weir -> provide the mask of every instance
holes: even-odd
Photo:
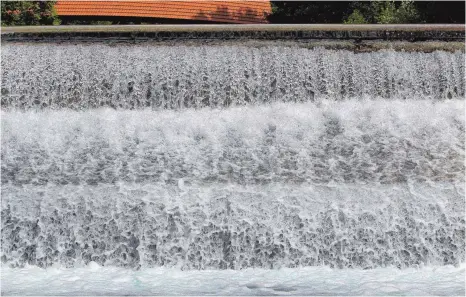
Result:
[[[138,269],[168,267],[186,270],[203,269],[288,268],[327,266],[336,269],[461,265],[465,262],[464,137],[465,125],[464,108],[465,82],[464,51],[404,52],[391,49],[363,53],[344,49],[305,48],[296,43],[274,42],[257,46],[240,40],[233,44],[138,43],[134,44],[19,42],[2,42],[1,130],[2,217],[1,254],[2,266],[20,268],[28,264],[44,268],[56,265],[72,268],[96,263],[102,266]]]
[[[244,24],[240,25],[192,25],[188,26],[170,25],[114,25],[110,26],[100,25],[89,26],[87,25],[57,26],[13,27],[2,28],[2,39],[8,41],[44,41],[48,42],[89,41],[93,42],[112,41],[147,41],[154,40],[158,41],[171,40],[246,40],[250,39],[269,40],[297,40],[301,41],[310,40],[330,39],[355,40],[359,42],[363,40],[397,40],[420,41],[432,40],[455,41],[463,42],[465,35],[465,26],[461,24],[363,24],[352,25],[332,24],[257,24],[251,25]]]

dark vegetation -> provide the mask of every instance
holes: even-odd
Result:
[[[17,25],[21,26],[28,25],[56,25],[61,23],[54,9],[55,1],[1,1],[1,22],[2,26],[13,26]]]
[[[414,1],[406,0],[404,1],[272,1],[272,14],[266,16],[270,23],[326,23],[369,24],[420,23],[465,23],[465,1]],[[56,1],[1,1],[1,22],[3,26],[30,25],[84,24],[97,25],[126,24],[168,24],[181,23],[185,24],[196,23],[213,23],[212,15],[201,11],[195,20],[184,20],[144,18],[101,17],[97,16],[89,17],[58,17],[53,7]],[[229,11],[227,7],[222,6],[216,9],[224,15],[254,17],[255,12],[246,10],[241,12]]]
[[[371,24],[418,23],[459,23],[463,24],[465,21],[465,1],[311,1],[272,1],[272,13],[269,17],[270,23],[338,23],[361,24],[367,23]]]

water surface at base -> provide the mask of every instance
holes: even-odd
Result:
[[[276,295],[295,296],[303,295],[326,296],[388,295],[455,296],[465,296],[465,266],[456,268],[449,266],[399,270],[392,268],[380,268],[372,270],[337,270],[324,267],[273,270],[249,269],[238,271],[227,270],[223,271],[181,271],[174,269],[145,269],[134,271],[118,268],[105,268],[92,264],[85,268],[68,269],[52,268],[45,270],[34,267],[19,269],[2,269],[2,295],[37,295],[39,291],[41,295],[148,295],[234,295],[238,296],[263,295]]]

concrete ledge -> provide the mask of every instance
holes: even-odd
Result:
[[[255,31],[266,31],[264,32],[276,31],[280,32],[285,31],[408,31],[412,32],[423,31],[433,31],[450,32],[452,31],[465,32],[465,24],[394,24],[390,25],[374,24],[349,25],[343,24],[252,24],[250,25],[84,25],[62,26],[27,26],[1,27],[1,34],[14,33],[36,33],[85,32],[216,32]]]
[[[3,41],[48,41],[52,42],[71,41],[90,41],[94,42],[105,41],[155,41],[178,40],[235,40],[239,39],[270,40],[296,40],[319,39],[358,40],[395,40],[418,41],[432,40],[451,41],[465,41],[465,25],[459,25],[442,24],[416,25],[362,25],[322,24],[282,24],[266,24],[264,25],[122,25],[100,26],[41,26],[19,27],[3,27],[1,31]]]

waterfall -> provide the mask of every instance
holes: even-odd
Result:
[[[285,268],[324,266],[336,268],[416,267],[434,265],[461,265],[465,260],[464,140],[465,118],[464,53],[418,53],[387,51],[357,53],[341,50],[308,49],[296,47],[194,46],[6,44],[2,46],[1,179],[1,260],[4,266],[22,267],[26,265],[78,267],[94,262],[103,266],[130,268],[174,267],[186,270],[204,269]]]
[[[422,99],[439,100],[461,98],[465,96],[464,69],[464,52],[450,53],[438,51],[433,53],[417,53],[385,51],[358,54],[349,51],[270,46],[256,48],[248,46],[159,46],[139,45],[135,46],[81,45],[8,45],[2,46],[2,109],[83,109],[103,107],[118,109],[172,109],[253,105],[278,102],[310,102],[324,99],[337,100],[370,98],[401,99]]]

